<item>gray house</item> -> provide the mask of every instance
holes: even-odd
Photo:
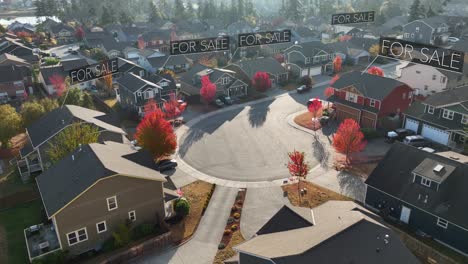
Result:
[[[437,16],[413,21],[403,26],[403,39],[409,41],[415,42],[423,44],[440,44],[445,43],[449,35],[449,26],[446,22],[445,18],[441,16]]]
[[[261,57],[259,58],[242,60],[233,64],[228,65],[225,69],[229,69],[237,73],[244,82],[250,83],[254,75],[258,72],[264,72],[268,73],[273,84],[273,85],[280,84],[286,82],[289,78],[289,74],[287,69],[280,63],[276,59],[269,57]]]
[[[322,74],[327,72],[331,72],[333,69],[332,61],[335,56],[334,52],[331,52],[327,50],[325,45],[318,41],[316,42],[310,42],[293,45],[284,51],[285,61],[288,67],[295,75],[300,77],[305,76],[314,76]]]

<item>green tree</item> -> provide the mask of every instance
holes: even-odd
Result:
[[[133,22],[133,18],[126,12],[122,10],[120,13],[119,20],[119,22],[123,25],[127,25],[132,23]]]
[[[153,1],[150,1],[149,6],[149,10],[148,8],[149,14],[148,13],[149,21],[153,23],[160,21],[158,20],[161,20],[161,15],[159,11]]]
[[[432,7],[430,5],[429,8],[427,12],[426,11],[426,16],[427,18],[432,17],[437,15],[437,13],[433,11]]]
[[[66,128],[62,131],[49,143],[49,147],[46,152],[52,163],[54,163],[60,160],[78,148],[80,144],[83,145],[97,142],[100,134],[98,127],[90,124],[79,123],[75,123],[70,126]]]
[[[420,0],[414,0],[413,3],[410,8],[409,15],[409,20],[410,22],[422,18],[422,14]]]
[[[128,226],[124,224],[120,224],[115,232],[112,233],[112,235],[114,239],[114,246],[118,248],[121,247],[122,247],[130,243],[130,230]]]
[[[197,7],[197,16],[199,19],[203,19],[203,8],[205,4],[206,3],[202,0],[198,0]]]
[[[21,117],[16,111],[13,107],[7,104],[3,104],[5,105],[0,105],[0,142],[2,148],[7,148],[9,145],[9,140],[14,136],[21,130],[21,126],[22,122]]]
[[[35,11],[35,15],[38,17],[47,15],[46,14],[46,7],[45,0],[38,0],[34,1]]]
[[[238,12],[235,0],[231,0],[231,2],[229,14],[229,23],[233,23],[239,20]]]
[[[174,209],[178,216],[184,217],[188,215],[190,211],[190,205],[186,198],[180,198],[176,200],[174,205]]]
[[[94,104],[93,100],[92,95],[87,92],[83,92],[82,97],[81,104],[79,104],[83,107],[87,108],[92,109],[94,108]]]
[[[6,28],[2,25],[0,23],[0,33],[5,33],[6,32]]]
[[[244,0],[238,0],[237,7],[237,14],[239,18],[241,18],[245,16],[246,15],[245,12],[245,7]]]
[[[56,99],[49,98],[45,98],[40,100],[39,101],[39,102],[42,106],[44,108],[45,112],[49,112],[59,107],[58,103]]]
[[[302,5],[300,1],[298,0],[290,0],[286,10],[286,15],[297,23],[302,21],[304,17]]]
[[[102,12],[100,22],[101,25],[106,25],[111,24],[113,19],[111,14],[107,7],[103,6],[102,8]]]
[[[174,19],[177,21],[179,21],[185,18],[185,9],[184,4],[182,0],[175,0],[174,5]]]
[[[34,100],[23,103],[22,108],[20,112],[21,115],[23,120],[23,125],[26,127],[30,125],[42,117],[46,112],[43,106],[38,101]]]

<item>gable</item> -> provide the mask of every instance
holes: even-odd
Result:
[[[346,87],[340,90],[350,92],[356,94],[363,96],[363,95],[355,86],[351,85],[347,87]]]

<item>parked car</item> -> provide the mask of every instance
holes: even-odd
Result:
[[[427,147],[421,147],[417,148],[422,150],[430,153],[434,153],[435,151],[435,149]]]
[[[312,88],[312,86],[303,85],[299,86],[296,90],[297,90],[297,93],[300,93],[308,91]]]
[[[431,142],[422,136],[420,135],[413,135],[411,136],[406,136],[404,140],[403,141],[404,144],[410,145],[416,147],[430,147],[432,146],[432,142]]]
[[[221,108],[225,105],[224,102],[219,99],[217,99],[213,101],[213,104],[219,108]]]
[[[163,171],[175,169],[177,166],[178,165],[176,160],[172,159],[165,159],[158,161],[156,164],[156,168],[159,172],[163,172]]]
[[[459,40],[460,42],[460,39],[455,37],[448,37],[447,39],[448,43],[454,44],[458,42]]]
[[[401,141],[407,136],[415,135],[415,132],[411,130],[403,128],[399,128],[388,132],[387,133],[385,137],[385,141],[391,143],[392,143],[396,141]]]
[[[58,57],[57,54],[52,52],[51,55],[53,57],[57,58]]]
[[[233,101],[230,97],[221,96],[217,99],[220,99],[224,104],[228,105],[232,105],[234,103],[234,99]]]

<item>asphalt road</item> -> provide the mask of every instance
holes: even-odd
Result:
[[[287,123],[286,116],[305,109],[305,102],[309,99],[315,97],[321,98],[326,85],[312,88],[312,91],[302,94],[295,93],[261,103],[218,114],[194,125],[182,139],[179,152],[184,161],[197,170],[217,178],[238,181],[270,181],[284,178],[289,175],[285,165],[288,160],[286,153],[295,149],[306,152],[308,160],[312,167],[318,164],[313,151],[313,137],[306,135],[302,132],[290,127]]]

